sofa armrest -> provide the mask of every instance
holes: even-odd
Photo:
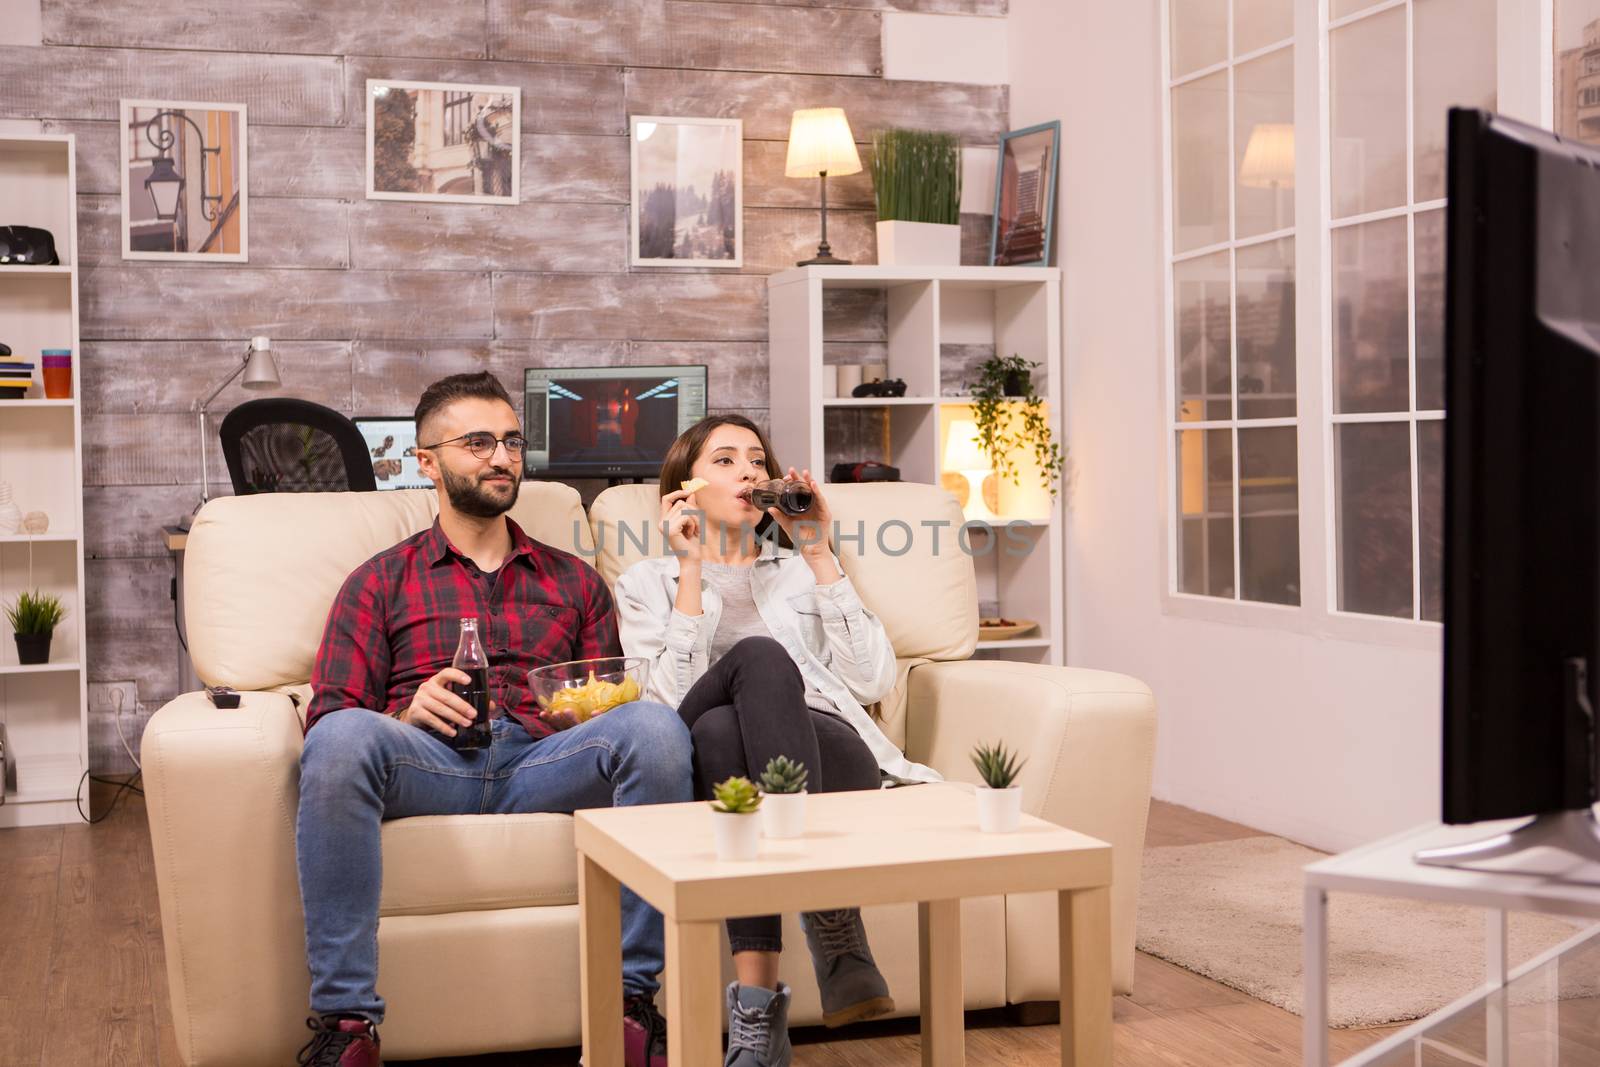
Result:
[[[142,765],[176,1038],[185,1064],[219,1064],[240,1047],[273,1051],[303,1025],[309,991],[294,838],[302,731],[294,706],[285,693],[245,692],[238,710],[216,710],[202,692],[181,695],[158,710],[145,727],[142,744]]]
[[[920,664],[910,672],[906,755],[957,781],[980,781],[968,755],[976,743],[1000,741],[1027,760],[1018,779],[1027,812],[1113,845],[1112,927],[1115,982],[1120,990],[1131,986],[1137,895],[1149,806],[1155,739],[1155,702],[1149,687],[1132,678],[1111,672],[992,660]]]

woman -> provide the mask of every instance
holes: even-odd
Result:
[[[637,562],[618,578],[616,589],[623,651],[651,659],[647,698],[677,706],[694,739],[697,796],[710,797],[712,785],[736,774],[756,779],[773,756],[782,755],[806,764],[809,788],[817,792],[878,788],[884,775],[900,780],[939,780],[933,770],[907,761],[862,707],[887,696],[897,678],[894,653],[881,622],[865,608],[826,542],[833,523],[824,495],[809,473],[789,469],[788,477],[804,479],[813,492],[813,506],[797,519],[772,508],[765,515],[749,499],[756,484],[783,476],[763,432],[741,415],[706,417],[680,435],[669,450],[661,471],[661,522],[672,554]],[[727,921],[737,981],[727,990],[730,1016],[727,1067],[784,1067],[792,1056],[786,1028],[789,990],[778,978],[782,920],[770,916]],[[825,1024],[837,1026],[893,1011],[893,1001],[871,955],[858,908],[801,916],[822,997]],[[782,546],[762,535],[775,521],[788,542]],[[680,487],[695,478],[706,483],[693,491]]]

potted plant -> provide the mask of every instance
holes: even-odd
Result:
[[[12,605],[5,607],[5,614],[13,630],[20,664],[42,664],[48,662],[52,632],[65,616],[65,608],[58,597],[37,591],[23,592]]]
[[[1044,486],[1054,498],[1064,469],[1065,458],[1046,421],[1042,398],[1036,392],[1031,371],[1040,365],[1015,354],[1007,357],[992,356],[981,365],[979,378],[970,391],[980,447],[992,462],[997,476],[1010,479],[1013,485],[1020,485],[1020,472],[1015,454],[1016,450],[1031,449]]]
[[[713,786],[714,799],[710,804],[716,814],[714,818],[716,853],[718,860],[754,860],[758,850],[760,834],[760,820],[753,817],[762,804],[762,797],[754,784],[744,777],[735,776]]]
[[[960,141],[955,135],[922,130],[890,129],[874,135],[871,165],[878,217],[876,226],[878,263],[886,265],[960,265],[961,244],[960,213],[962,167]]]
[[[805,784],[809,773],[804,764],[779,755],[769,761],[761,776],[761,785],[764,796],[761,809],[764,836],[777,839],[796,838],[803,835],[805,822]]]
[[[974,748],[971,758],[985,784],[977,788],[976,795],[979,829],[985,832],[1010,832],[1016,830],[1020,823],[1022,791],[1014,782],[1026,760],[1020,761],[999,742],[991,746],[980,744]]]

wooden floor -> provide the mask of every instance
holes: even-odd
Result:
[[[5,1067],[178,1066],[168,1006],[158,907],[143,800],[131,794],[100,824],[0,831],[0,1061]],[[1137,962],[1134,993],[1114,1000],[1117,1067],[1288,1067],[1299,1064],[1300,1018],[1142,953]],[[853,1027],[849,1041],[823,1029],[795,1031],[796,1067],[911,1067],[921,1063],[915,1019]],[[1057,1026],[1009,1027],[998,1012],[969,1016],[968,1061],[974,1067],[1027,1067],[1059,1063]],[[1251,835],[1254,830],[1158,801],[1152,808],[1148,843],[1153,846],[1222,840]],[[432,1067],[541,1067],[576,1063],[577,1050],[554,1050],[537,1053],[426,1061]],[[1394,1028],[1336,1032],[1331,1043],[1335,1061],[1371,1044]],[[97,812],[105,809],[103,787],[97,787]]]

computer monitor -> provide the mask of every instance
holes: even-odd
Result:
[[[1598,799],[1594,710],[1600,698],[1600,435],[1600,151],[1480,110],[1450,111],[1446,265],[1445,585],[1444,624],[1443,818],[1451,824],[1532,815],[1535,822],[1487,841],[1418,855],[1426,863],[1468,863],[1551,844],[1600,860],[1600,831],[1589,807]]]
[[[680,432],[706,416],[707,378],[705,365],[665,366],[530,368],[525,371],[524,431],[529,441],[524,467],[528,474],[555,477],[657,477],[667,449]]]
[[[360,431],[372,462],[377,490],[388,490],[418,488],[433,488],[433,483],[419,473],[416,457],[415,422],[411,416],[359,417],[352,420]]]

